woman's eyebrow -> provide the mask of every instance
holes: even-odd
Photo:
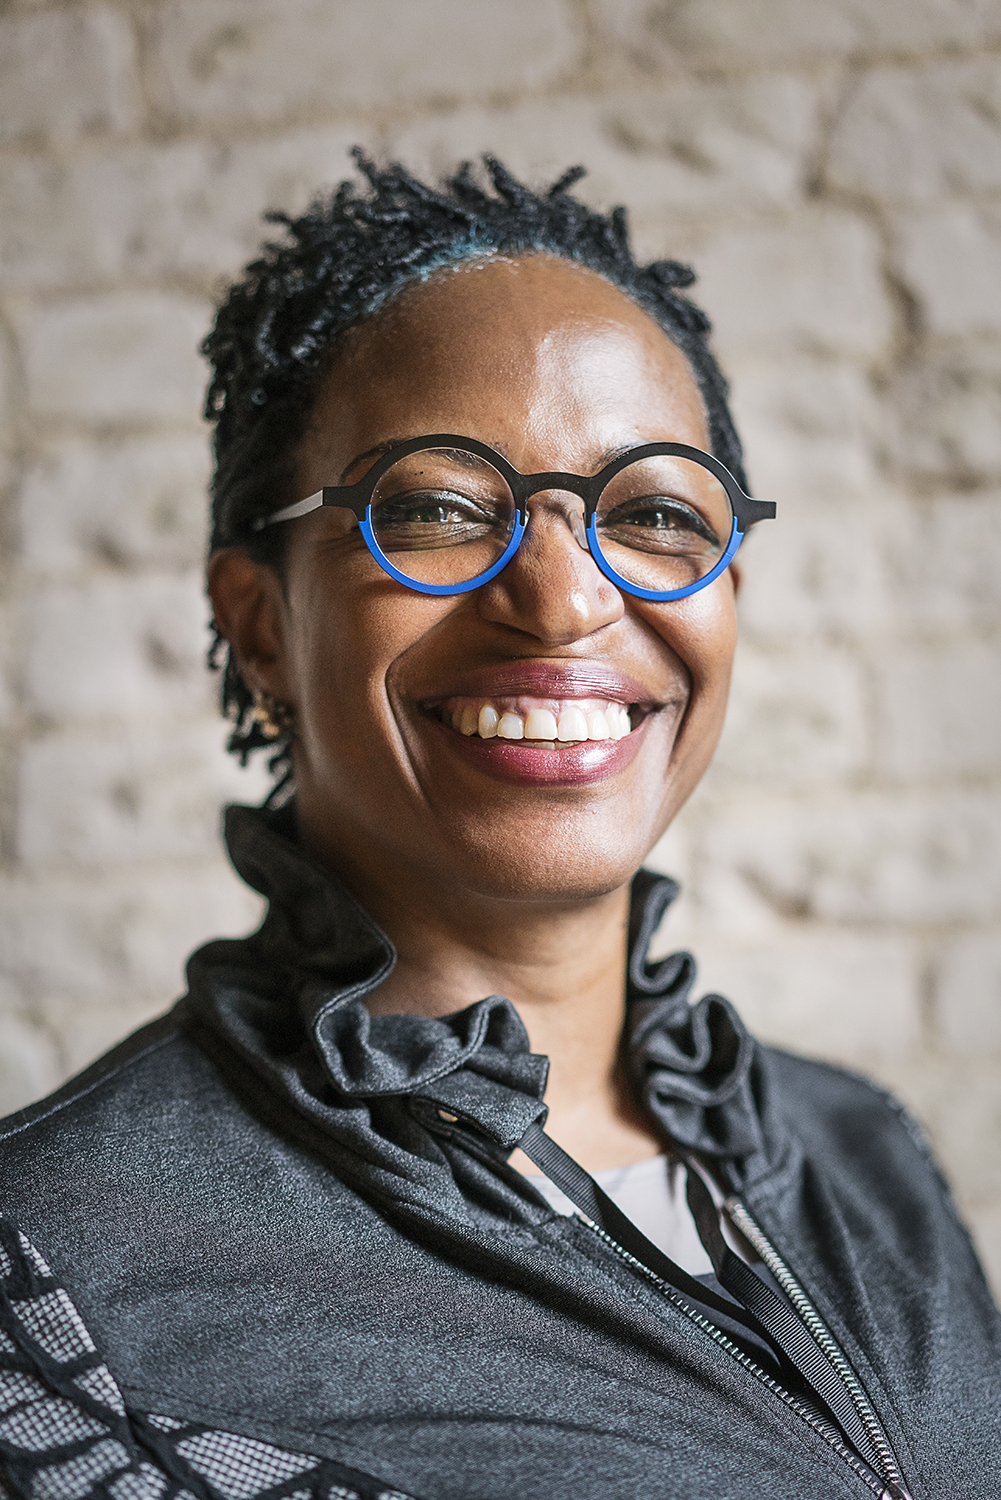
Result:
[[[395,437],[386,440],[355,456],[343,470],[339,481],[342,485],[346,483],[349,475],[365,460],[376,458],[412,440],[408,437]],[[482,465],[483,460],[472,454],[466,454],[464,450],[450,449],[440,449],[461,462],[467,458],[474,465]],[[506,457],[503,447],[497,446],[496,451]]]
[[[401,438],[393,438],[378,444],[354,457],[346,466],[342,472],[339,481],[341,485],[345,484],[350,473],[360,464],[367,459],[378,457],[408,440]]]

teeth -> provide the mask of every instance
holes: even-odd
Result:
[[[572,707],[564,710],[560,717],[558,727],[558,739],[562,742],[569,742],[582,741],[588,739],[588,724],[583,712],[579,707]]]
[[[443,710],[443,718],[453,729],[467,737],[478,736],[483,739],[501,738],[507,740],[570,744],[588,741],[618,740],[630,734],[632,727],[628,708],[612,701],[599,708],[591,699],[591,705],[567,702],[561,712],[545,707],[531,708],[524,714],[511,710],[501,711],[492,703],[475,704],[467,702],[464,707]]]
[[[524,736],[529,739],[538,740],[555,740],[558,734],[560,739],[569,738],[563,734],[563,723],[567,715],[562,716],[558,727],[555,715],[548,709],[534,709],[529,712],[524,725]],[[585,736],[572,736],[576,738],[586,737],[586,725]]]
[[[524,736],[524,726],[521,717],[514,713],[506,712],[501,717],[497,726],[497,735],[501,738],[511,740],[521,740]]]

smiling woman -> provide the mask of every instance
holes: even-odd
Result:
[[[271,903],[260,933],[195,953],[185,999],[54,1097],[7,1122],[0,1153],[3,1202],[15,1211],[0,1248],[0,1473],[7,1491],[27,1497],[421,1497],[426,1500],[682,1497],[998,1495],[1001,1330],[969,1241],[919,1135],[894,1102],[859,1078],[759,1046],[720,996],[689,1004],[695,965],[686,953],[652,964],[646,948],[677,887],[640,866],[706,770],[723,724],[735,638],[736,553],[747,526],[775,511],[750,497],[703,316],[675,290],[692,278],[674,262],[634,263],[620,210],[607,220],[570,196],[573,174],[539,197],[489,163],[492,192],[462,173],[439,191],[363,163],[369,185],[317,203],[231,292],[208,341],[218,461],[209,584],[236,753],[270,746],[277,788],[263,809],[231,808],[226,829],[236,867]]]

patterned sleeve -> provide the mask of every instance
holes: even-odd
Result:
[[[34,1246],[7,1221],[0,1216],[0,1500],[414,1500],[403,1493],[338,1462],[277,1448],[260,1440],[154,1414],[142,1414],[127,1409],[118,1386],[69,1297]]]

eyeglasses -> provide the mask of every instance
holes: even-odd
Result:
[[[514,557],[528,527],[528,499],[543,490],[569,493],[583,502],[583,513],[574,506],[568,519],[579,544],[589,550],[600,571],[620,589],[643,600],[668,601],[686,597],[710,585],[730,564],[749,524],[776,516],[776,505],[747,497],[729,470],[710,454],[680,443],[652,443],[628,450],[591,478],[561,471],[523,475],[492,448],[471,438],[441,434],[407,440],[381,456],[356,484],[328,487],[255,522],[255,530],[302,516],[325,505],[353,511],[368,549],[387,574],[413,590],[430,595],[457,595],[476,589],[495,577]]]

